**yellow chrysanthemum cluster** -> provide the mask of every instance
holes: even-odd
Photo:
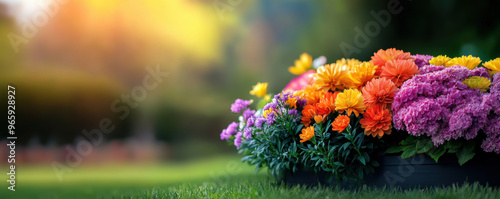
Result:
[[[479,89],[483,92],[486,92],[490,86],[491,85],[491,81],[487,78],[478,76],[472,76],[463,81],[463,83],[467,85],[470,88],[475,89]]]
[[[496,59],[488,61],[488,62],[483,63],[483,66],[488,69],[489,69],[489,73],[492,77],[494,75],[492,74],[499,73],[500,71],[500,58],[496,58]]]
[[[375,77],[375,73],[378,67],[369,62],[362,62],[358,60],[354,59],[341,59],[336,61],[336,63],[330,64],[325,65],[318,68],[314,85],[321,89],[334,91],[337,90],[342,90],[346,88],[359,88],[366,84],[367,82]]]
[[[477,57],[473,57],[472,55],[459,57],[451,58],[450,58],[445,55],[439,55],[439,56],[432,58],[429,62],[430,64],[438,66],[444,66],[449,67],[457,65],[463,66],[471,70],[475,68],[481,63],[481,59]]]

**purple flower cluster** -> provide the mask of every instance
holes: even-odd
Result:
[[[248,100],[236,99],[234,103],[231,106],[231,111],[235,113],[238,113],[242,111],[240,110],[246,109],[248,105],[249,105],[253,102],[250,100]]]
[[[461,82],[467,78],[473,76],[481,76],[489,79],[489,76],[485,68],[478,68],[471,70],[461,66],[455,66],[447,68],[440,66],[426,65],[421,68],[422,73],[405,82],[395,96],[392,106],[394,127],[397,129],[403,129],[416,136],[425,135],[430,136],[436,146],[440,145],[451,139],[456,139],[460,138],[471,139],[475,138],[481,129],[487,135],[487,139],[483,144],[484,151],[495,151],[500,152],[500,143],[498,138],[500,134],[500,75],[496,74],[493,79],[492,85],[490,89],[490,93],[484,93],[476,89],[472,89]]]
[[[411,58],[413,58],[416,65],[420,68],[426,65],[429,65],[429,61],[434,57],[430,55],[423,55],[415,54],[417,55],[412,55]]]

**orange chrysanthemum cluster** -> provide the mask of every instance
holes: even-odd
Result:
[[[325,124],[331,125],[331,129],[340,133],[349,127],[352,118],[357,118],[364,131],[365,135],[376,137],[381,137],[386,134],[391,134],[391,129],[392,115],[390,111],[394,96],[398,88],[407,80],[420,73],[420,71],[409,53],[392,48],[385,50],[380,50],[374,54],[369,62],[364,62],[354,59],[342,59],[338,60],[333,63],[324,65],[319,67],[313,77],[310,84],[294,92],[294,96],[306,101],[306,105],[301,109],[301,123],[304,124],[304,130],[301,135],[301,138],[306,135],[314,135],[308,132],[314,129],[313,125],[317,125],[321,127]],[[286,103],[292,108],[297,108],[296,104],[298,100],[294,99]],[[311,138],[301,140],[307,141]]]

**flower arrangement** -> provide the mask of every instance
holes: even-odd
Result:
[[[427,153],[437,161],[445,153],[455,153],[461,165],[471,159],[480,146],[484,152],[493,152],[500,153],[500,58],[486,62],[480,67],[481,60],[477,57],[467,56],[452,58],[445,56],[414,55],[394,48],[375,52],[370,61],[361,61],[354,59],[341,59],[326,65],[326,57],[313,58],[304,52],[288,71],[297,76],[281,92],[273,96],[267,93],[267,83],[257,83],[249,93],[261,99],[252,110],[253,100],[238,99],[231,106],[232,112],[241,114],[238,122],[233,122],[220,134],[220,138],[234,144],[243,156],[242,160],[259,168],[268,167],[271,174],[276,177],[302,170],[318,173],[325,172],[338,182],[360,182],[379,165],[375,157],[387,153],[401,153],[402,158],[407,158],[419,153]]]

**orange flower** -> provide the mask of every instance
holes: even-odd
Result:
[[[344,82],[346,78],[347,72],[347,67],[346,65],[334,64],[328,64],[318,68],[316,75],[316,79],[314,84],[321,89],[335,91],[335,89],[340,89],[340,90],[344,89]]]
[[[349,88],[358,88],[364,86],[365,83],[371,80],[375,77],[375,73],[377,69],[379,67],[369,62],[363,62],[363,63],[352,68],[348,75],[350,80]]]
[[[347,111],[347,115],[350,116],[354,111],[354,115],[355,114],[357,118],[361,112],[362,114],[366,107],[365,108],[364,102],[363,104],[364,99],[361,92],[359,90],[355,89],[348,89],[343,92],[338,94],[335,103],[336,108],[334,109],[341,113],[345,110]]]
[[[419,72],[417,65],[416,65],[413,60],[395,60],[391,61],[388,61],[385,66],[382,67],[381,77],[385,77],[389,79],[394,82],[397,87],[400,87],[403,83],[405,81],[413,77],[414,75],[419,74],[420,70]]]
[[[411,59],[411,55],[410,53],[406,53],[401,50],[397,50],[394,48],[390,48],[386,50],[381,49],[377,52],[373,54],[375,55],[371,57],[371,61],[370,62],[377,66],[379,66],[376,71],[375,75],[378,76],[381,74],[381,67],[385,65],[387,61],[396,60],[406,60]]]
[[[391,128],[392,114],[390,114],[389,110],[385,109],[381,106],[376,104],[368,108],[364,114],[363,115],[363,119],[360,120],[361,127],[364,129],[364,134],[367,135],[371,135],[375,137],[381,138],[384,134],[388,134],[387,135],[391,134]]]
[[[365,105],[369,107],[375,104],[378,104],[386,108],[386,104],[389,104],[393,102],[393,98],[397,89],[396,85],[390,80],[385,78],[379,78],[371,81],[367,83],[365,87],[363,87],[362,91]]]
[[[314,104],[318,102],[323,97],[324,93],[325,92],[315,85],[312,85],[308,86],[302,90],[296,91],[293,96],[297,96],[302,99],[306,99],[307,100],[307,104]]]
[[[342,132],[345,128],[349,126],[350,122],[350,118],[348,116],[344,115],[339,115],[332,123],[332,130],[335,131]]]
[[[330,106],[324,103],[318,103],[316,104],[315,105],[316,109],[319,115],[326,116],[330,114],[331,112]]]
[[[286,104],[288,104],[290,108],[294,108],[297,109],[297,103],[298,99],[294,97],[289,97],[289,98],[286,102]]]
[[[315,117],[314,115],[314,121],[317,123],[321,123],[324,119],[324,117],[320,115],[316,115]]]
[[[342,66],[342,68],[344,71],[348,71],[357,66],[358,64],[359,66],[362,62],[356,59],[347,59],[343,58],[336,61],[336,64]]]
[[[317,116],[317,111],[315,107],[316,106],[310,105],[306,105],[302,111],[302,119],[301,117],[302,122],[305,126],[309,126],[311,122],[311,121],[316,114]]]
[[[314,128],[315,127],[312,126],[302,129],[302,133],[299,136],[301,140],[299,141],[302,143],[307,141],[311,139],[312,137],[313,139],[314,133]]]
[[[320,103],[327,105],[331,111],[334,111],[335,109],[335,101],[338,94],[339,93],[341,92],[337,91],[333,93],[329,92],[328,92],[324,94],[323,98],[321,98]]]

